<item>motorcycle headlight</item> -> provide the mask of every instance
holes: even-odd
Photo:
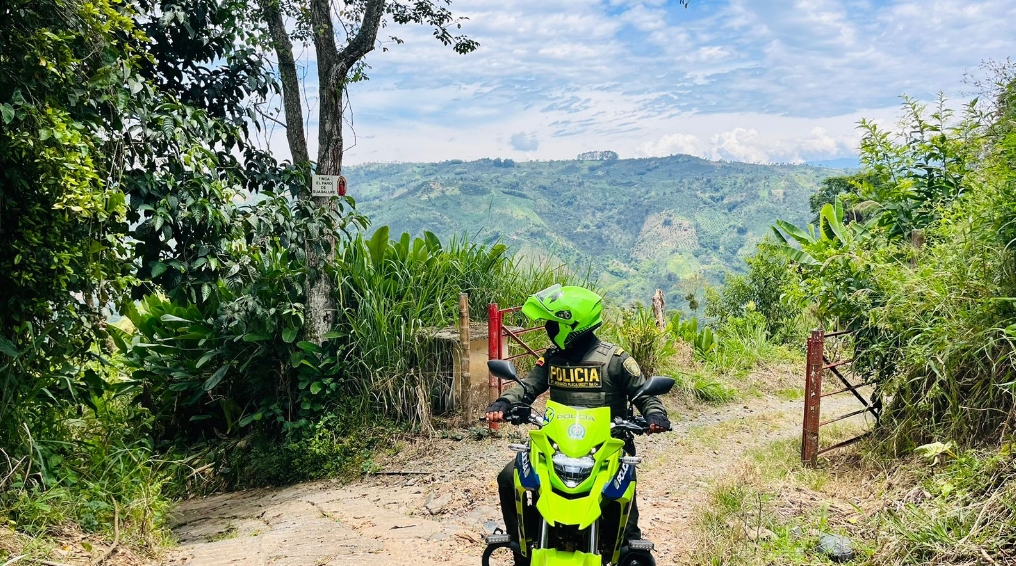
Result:
[[[571,488],[575,488],[588,478],[591,474],[595,463],[595,459],[589,455],[578,458],[569,457],[558,450],[552,457],[552,461],[555,472],[567,487]]]

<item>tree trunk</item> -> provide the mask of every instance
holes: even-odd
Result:
[[[283,106],[287,139],[293,163],[309,173],[310,161],[303,124],[304,119],[300,98],[300,90],[292,43],[288,35],[280,7],[280,0],[259,0],[272,39],[273,47],[276,53],[283,93]]]
[[[662,290],[657,289],[652,299],[653,309],[657,325],[660,330],[666,330],[665,307],[665,298]]]
[[[385,0],[368,0],[358,33],[340,53],[337,47],[329,0],[310,0],[310,19],[318,65],[319,93],[319,143],[316,173],[326,175],[337,175],[341,173],[343,150],[343,92],[349,70],[373,48],[384,11]],[[299,85],[292,44],[287,31],[278,0],[259,0],[276,51],[283,90],[283,101],[288,141],[294,164],[310,172],[310,162],[304,130]],[[307,257],[309,272],[305,287],[306,302],[305,339],[319,344],[334,323],[336,306],[333,297],[333,286],[322,268],[334,258],[335,241],[328,241],[328,254],[319,254],[308,246]],[[332,197],[311,197],[308,189],[298,197],[302,199],[311,199],[316,206],[334,210]]]
[[[310,0],[310,15],[318,67],[319,91],[319,140],[317,172],[324,175],[341,175],[343,152],[343,92],[349,70],[364,56],[373,49],[384,8],[385,0],[369,0],[365,8],[364,17],[356,37],[340,52],[337,48],[329,0]],[[324,334],[330,330],[333,323],[336,307],[333,297],[333,285],[320,268],[333,257],[321,257],[308,252],[308,262],[311,273],[306,287],[307,303],[307,313],[305,331],[306,339],[319,344]],[[331,197],[312,197],[315,204],[320,207],[333,207]],[[333,240],[328,248],[334,250]]]

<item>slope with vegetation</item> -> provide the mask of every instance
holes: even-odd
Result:
[[[797,442],[783,442],[750,455],[738,473],[715,486],[713,501],[701,511],[698,562],[744,564],[808,564],[827,561],[815,548],[822,531],[852,536],[859,561],[869,564],[1009,564],[1016,556],[1016,470],[1010,448],[1016,416],[1014,348],[1016,273],[1014,204],[1016,200],[1016,74],[1009,64],[990,67],[993,78],[981,97],[955,113],[943,98],[930,108],[905,98],[899,128],[892,132],[862,121],[861,172],[828,182],[812,201],[817,221],[804,229],[784,220],[775,224],[776,243],[765,245],[751,261],[753,270],[717,293],[709,306],[720,320],[742,311],[766,311],[766,322],[777,335],[783,331],[784,309],[795,305],[826,328],[850,329],[855,370],[875,382],[875,398],[885,408],[871,438],[861,448],[834,455],[818,470],[802,470],[796,456]],[[778,309],[756,308],[773,301],[765,299],[774,272],[754,268],[775,250],[795,267],[780,278]],[[830,430],[831,440],[853,431]]]
[[[526,162],[496,159],[428,164],[368,164],[345,169],[361,211],[380,224],[415,233],[426,230],[446,238],[464,232],[487,241],[497,240],[530,258],[552,258],[582,272],[587,269],[602,289],[621,300],[648,299],[657,287],[666,291],[669,303],[675,305],[689,293],[701,293],[706,285],[719,285],[727,271],[736,270],[778,217],[804,223],[808,216],[808,199],[834,170],[804,166],[712,162],[690,156],[680,155],[661,158]]]

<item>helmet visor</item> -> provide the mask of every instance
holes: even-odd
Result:
[[[530,296],[523,306],[522,313],[530,319],[535,321],[542,320],[553,320],[560,321],[561,319],[554,315],[547,304],[558,299],[562,296],[562,286],[559,284],[555,284]]]

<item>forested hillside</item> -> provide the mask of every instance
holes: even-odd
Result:
[[[719,285],[727,271],[743,271],[743,258],[768,231],[777,217],[800,223],[810,218],[809,199],[823,179],[841,171],[818,167],[713,162],[685,155],[646,159],[524,162],[496,159],[420,164],[368,164],[345,169],[359,208],[377,225],[390,225],[394,231],[431,231],[442,237],[465,233],[478,239],[499,240],[528,257],[561,261],[579,273],[591,268],[594,279],[617,300],[646,299],[657,287],[667,291],[671,303],[691,292],[700,291],[706,284]]]

